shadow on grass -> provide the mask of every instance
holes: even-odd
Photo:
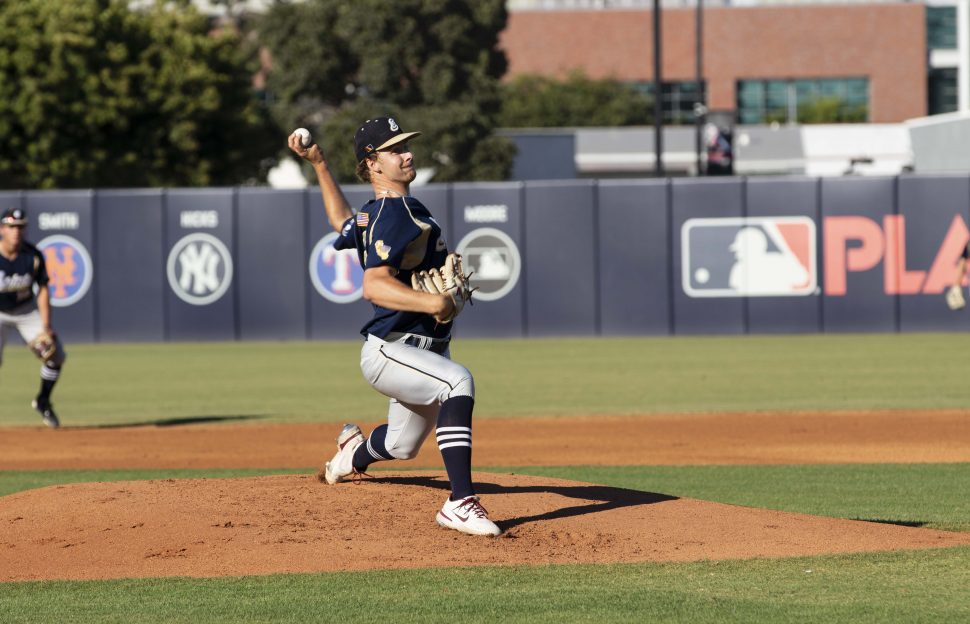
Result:
[[[902,520],[880,519],[858,518],[853,519],[859,521],[894,525],[917,528],[926,526],[929,522],[919,521],[906,521]]]
[[[254,420],[268,418],[269,414],[251,414],[249,415],[225,415],[195,416],[123,423],[116,423],[97,425],[72,426],[71,429],[104,429],[150,427],[171,427],[189,425]]]
[[[525,523],[577,516],[628,507],[678,500],[676,496],[598,485],[588,485],[566,486],[555,485],[509,486],[479,481],[475,483],[476,493],[484,495],[491,494],[513,494],[548,493],[585,501],[586,503],[557,509],[545,513],[502,520],[495,523],[504,531]],[[385,477],[375,476],[373,480],[379,483],[425,487],[446,491],[450,491],[449,481],[440,477],[432,476]]]

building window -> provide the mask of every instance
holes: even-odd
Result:
[[[739,124],[794,123],[858,123],[868,121],[868,78],[844,78],[839,79],[789,80],[742,80],[737,83],[737,116]]]
[[[928,114],[932,115],[957,111],[958,105],[957,80],[957,68],[929,68],[928,73]]]
[[[926,6],[927,45],[929,49],[957,49],[956,6]]]
[[[698,83],[691,81],[689,82],[663,82],[662,87],[663,98],[662,102],[663,110],[663,121],[665,125],[691,125],[695,123],[694,107],[696,102],[705,103],[705,95],[706,83],[700,83],[700,92],[698,92]],[[629,83],[636,89],[652,97],[654,92],[654,84],[650,82]]]

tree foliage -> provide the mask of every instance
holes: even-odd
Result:
[[[825,123],[863,123],[867,121],[867,107],[863,105],[851,105],[843,99],[835,96],[821,97],[807,102],[798,102],[797,121],[804,124]]]
[[[579,72],[573,72],[564,80],[532,75],[518,76],[503,88],[499,122],[502,127],[579,127],[648,125],[653,123],[653,98],[629,85],[610,79],[594,80]]]
[[[264,155],[273,153],[278,140],[254,96],[250,81],[256,66],[237,33],[227,30],[211,34],[207,20],[185,2],[158,2],[142,10],[130,9],[128,0],[21,0],[0,3],[0,86],[0,186],[22,188],[200,185],[243,183],[259,172]]]
[[[504,29],[507,17],[504,0],[359,0],[351,4],[337,0],[307,0],[301,3],[278,2],[256,26],[259,41],[268,47],[273,61],[267,84],[277,121],[285,127],[307,126],[326,141],[322,143],[340,179],[353,179],[354,160],[351,140],[357,123],[375,115],[391,115],[407,130],[420,130],[424,136],[412,143],[418,166],[434,166],[437,181],[504,179],[510,171],[515,148],[510,141],[492,134],[500,108],[499,80],[506,70],[506,58],[497,46],[499,33]]]

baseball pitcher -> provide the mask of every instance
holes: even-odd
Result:
[[[320,188],[328,221],[339,234],[335,249],[355,249],[364,272],[364,297],[373,304],[374,315],[360,331],[364,338],[360,365],[365,378],[376,390],[391,398],[386,423],[374,429],[366,440],[357,424],[346,424],[337,439],[337,452],[319,476],[331,484],[358,478],[373,462],[413,458],[433,428],[453,492],[436,516],[438,525],[472,535],[500,535],[501,529],[491,521],[474,490],[471,478],[472,420],[475,392],[473,377],[465,367],[450,360],[451,326],[472,295],[458,255],[449,252],[440,227],[426,206],[410,194],[410,184],[415,178],[414,160],[407,143],[421,133],[403,131],[394,118],[382,117],[365,121],[354,134],[358,177],[372,186],[375,197],[354,213],[330,172],[324,154],[303,128],[291,134],[289,148],[313,165]]]

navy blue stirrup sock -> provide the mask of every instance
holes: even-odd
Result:
[[[377,427],[363,444],[361,444],[355,452],[352,462],[353,467],[358,471],[363,472],[371,464],[378,461],[385,461],[395,459],[386,451],[385,441],[388,425],[384,424]]]
[[[466,396],[457,396],[442,402],[437,421],[436,436],[439,449],[443,458],[452,489],[451,500],[457,500],[474,494],[471,478],[472,431],[471,426],[474,398]]]

